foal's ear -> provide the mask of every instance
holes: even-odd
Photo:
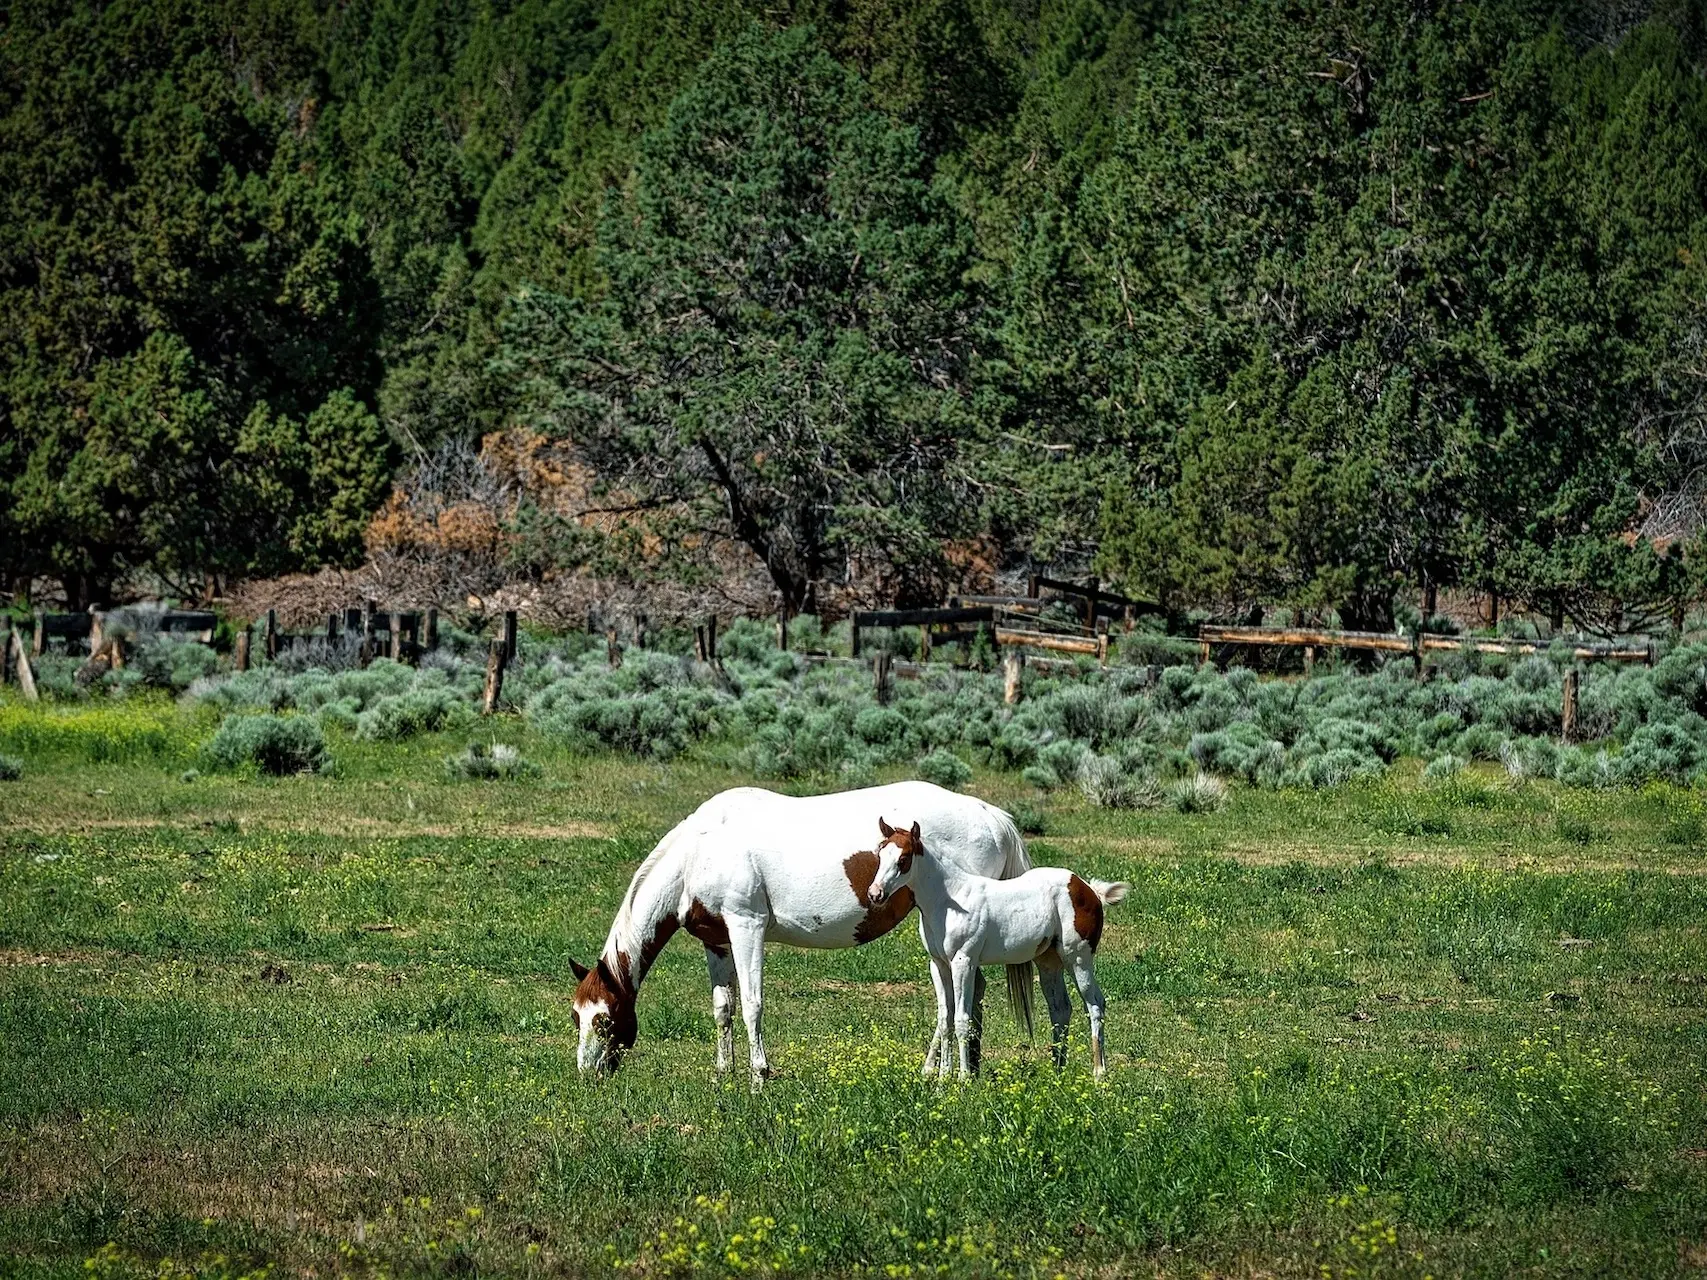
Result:
[[[578,981],[584,979],[590,972],[589,968],[570,958],[569,963],[572,971]]]
[[[885,819],[880,816],[878,824],[882,835],[886,840],[894,835],[894,829]]]
[[[922,838],[920,825],[916,820],[912,825],[910,834],[913,843],[916,850],[922,848]]]

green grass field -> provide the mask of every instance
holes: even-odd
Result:
[[[1059,1076],[992,999],[983,1079],[939,1089],[916,1078],[934,1007],[913,927],[853,953],[772,952],[767,971],[767,1033],[778,1076],[760,1095],[716,1084],[703,958],[690,940],[671,944],[641,995],[641,1042],[613,1081],[587,1085],[575,1075],[568,960],[594,956],[633,867],[670,823],[742,775],[714,759],[664,765],[563,755],[505,726],[543,773],[528,782],[445,782],[441,761],[462,739],[335,745],[336,775],[278,780],[181,776],[211,724],[160,705],[88,712],[0,710],[0,749],[24,757],[25,777],[0,788],[0,1272],[22,1276],[567,1274],[1192,1275],[1683,1275],[1707,1269],[1707,803],[1686,790],[1567,792],[1485,771],[1432,787],[1406,766],[1384,783],[1324,795],[1237,790],[1218,814],[1107,813],[1060,793],[1043,802],[1015,777],[979,773],[971,789],[999,803],[1043,807],[1034,859],[1133,882],[1133,897],[1112,911],[1098,966],[1110,1003],[1111,1078],[1093,1087],[1083,1040]]]

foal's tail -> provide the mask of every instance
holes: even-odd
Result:
[[[1126,882],[1106,882],[1092,879],[1086,881],[1104,905],[1112,905],[1120,902],[1126,897],[1130,889],[1130,884]]]
[[[991,818],[997,840],[1004,854],[1004,865],[1000,879],[1011,879],[1024,874],[1033,867],[1016,824],[1007,813],[991,806]],[[1023,1026],[1029,1041],[1034,1036],[1032,962],[1006,966],[1006,981],[1009,1005],[1017,1023]]]

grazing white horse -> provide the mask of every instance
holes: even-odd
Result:
[[[948,1035],[951,992],[959,1047],[959,1074],[963,1079],[974,1074],[968,1044],[972,1029],[972,976],[982,964],[1036,963],[1051,1017],[1055,1065],[1063,1066],[1070,1010],[1062,969],[1069,966],[1089,1015],[1094,1076],[1100,1079],[1106,1072],[1103,1026],[1105,1002],[1095,976],[1093,958],[1103,930],[1104,908],[1125,898],[1130,885],[1084,879],[1065,869],[1041,868],[1001,881],[970,874],[936,852],[928,852],[919,822],[902,831],[879,818],[878,871],[867,896],[878,905],[910,890],[920,910],[921,932],[932,963],[938,997],[938,1024],[923,1070],[929,1076],[941,1045],[941,1077],[949,1075]]]
[[[718,1039],[717,1071],[728,1072],[732,1059],[734,990],[738,986],[755,1088],[769,1071],[761,1030],[764,943],[769,940],[807,948],[839,949],[860,945],[891,931],[912,909],[912,895],[904,890],[873,903],[867,892],[879,870],[876,851],[859,849],[849,832],[870,829],[886,810],[915,813],[942,859],[979,876],[1008,877],[1026,873],[1031,863],[1011,817],[991,804],[921,781],[799,799],[756,788],[737,788],[714,796],[667,834],[634,874],[600,958],[592,969],[570,961],[579,981],[572,1003],[578,1031],[578,1065],[583,1072],[611,1072],[637,1037],[636,1000],[639,987],[662,947],[682,928],[705,946]],[[1009,1000],[1030,1031],[1030,964],[1016,964],[1008,972]],[[966,999],[977,1002],[971,981]]]

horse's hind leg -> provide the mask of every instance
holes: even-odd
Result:
[[[719,1077],[727,1076],[731,1068],[733,1052],[733,1020],[736,976],[734,963],[729,950],[706,946],[706,958],[711,989],[713,1015],[717,1033],[716,1070]]]
[[[1086,1006],[1090,1021],[1094,1078],[1101,1079],[1106,1073],[1105,1049],[1103,1031],[1105,1000],[1094,972],[1094,957],[1089,945],[1081,944],[1073,949],[1070,959],[1076,985]]]
[[[1058,951],[1052,948],[1036,959],[1035,963],[1050,1019],[1053,1061],[1057,1069],[1065,1067],[1068,1035],[1071,1019],[1071,1006],[1065,983],[1062,961]]]
[[[979,1072],[981,1064],[981,1049],[986,982],[982,966],[973,969],[973,981],[971,1042],[969,1048],[969,1058],[972,1072],[975,1076]]]
[[[756,922],[751,925],[728,920],[730,945],[739,986],[742,1011],[749,1041],[751,1081],[754,1091],[758,1090],[769,1073],[768,1061],[762,1037],[762,982],[764,951],[764,927]]]

